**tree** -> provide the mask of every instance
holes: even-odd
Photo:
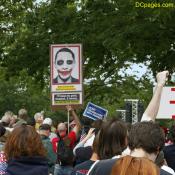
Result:
[[[2,41],[0,45],[1,54],[0,59],[1,66],[5,69],[5,79],[10,82],[10,77],[17,76],[21,76],[20,72],[25,71],[28,77],[32,77],[34,82],[39,86],[41,90],[45,87],[49,87],[49,45],[59,43],[83,43],[85,95],[85,102],[92,100],[101,104],[109,106],[114,112],[112,105],[116,105],[122,106],[122,101],[125,97],[128,94],[140,97],[145,96],[145,99],[148,100],[144,94],[148,92],[146,87],[143,92],[138,92],[144,84],[150,90],[150,83],[147,79],[138,81],[130,77],[121,77],[120,72],[121,68],[128,68],[128,62],[144,63],[148,63],[153,73],[160,70],[167,69],[174,72],[175,59],[172,59],[174,55],[174,16],[175,10],[162,8],[136,8],[134,0],[85,0],[78,1],[74,0],[50,0],[39,4],[34,1],[1,1],[1,24],[0,28]],[[127,91],[128,87],[132,87]]]

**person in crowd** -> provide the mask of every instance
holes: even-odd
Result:
[[[95,154],[96,160],[94,159],[91,161],[90,160],[87,168],[86,166],[86,172],[83,174],[87,174],[88,169],[90,172],[91,170],[90,166],[91,164],[89,163],[93,163],[92,161],[94,161],[98,162],[97,159],[102,160],[105,159],[109,159],[113,160],[111,158],[115,157],[119,158],[121,156],[122,152],[127,146],[127,129],[126,124],[122,121],[116,118],[109,118],[107,121],[103,122],[100,130],[98,134],[97,144],[95,145],[93,149],[95,148],[94,152]],[[115,159],[114,159],[112,163],[116,162],[115,161]],[[101,175],[100,173],[96,173]],[[101,163],[101,161],[100,160],[100,165]],[[105,167],[102,168],[105,169]],[[95,163],[92,165],[93,166]],[[81,168],[81,163],[80,166]],[[79,172],[81,175],[80,171]],[[90,171],[89,169],[90,167]]]
[[[57,164],[55,166],[54,175],[71,175],[72,171],[73,171],[74,157],[72,148],[69,147],[69,140],[70,139],[66,138],[63,140],[59,140],[57,147]]]
[[[38,130],[39,130],[39,126],[43,123],[44,117],[43,119],[43,114],[40,112],[36,112],[38,113],[35,113],[34,117],[36,124],[35,125],[35,129]]]
[[[158,124],[152,122],[146,121],[144,122],[137,123],[133,125],[130,131],[129,138],[129,147],[131,151],[130,156],[136,158],[146,158],[154,162],[159,153],[163,148],[165,139],[164,134],[162,130],[159,126]],[[99,162],[95,165],[95,167],[91,170],[90,175],[101,174],[99,175],[104,175],[111,174],[112,168],[116,162],[117,162],[119,157],[113,158],[114,159],[110,159]],[[100,152],[103,153],[102,149],[100,150],[99,151],[98,156],[103,159],[111,157],[111,156],[106,157],[107,153],[109,156],[110,151],[104,154],[105,156],[100,156]],[[161,174],[168,174],[163,170],[161,170]],[[126,136],[125,139],[116,139],[122,141],[126,140]],[[118,154],[122,152],[122,148],[121,148],[119,153]],[[116,155],[117,153],[113,154],[110,155],[112,155]],[[106,146],[110,147],[110,144]]]
[[[91,167],[94,163],[96,161],[99,159],[97,153],[97,147],[99,140],[99,134],[97,133],[93,142],[92,149],[92,153],[90,158],[82,163],[79,164],[75,166],[71,175],[86,175]],[[87,138],[91,136],[92,136],[93,130],[95,129],[90,129],[88,134],[87,137]],[[85,151],[84,154],[87,154]],[[85,138],[84,140],[86,140]]]
[[[152,121],[154,122],[155,120],[159,109],[161,96],[163,88],[166,82],[167,78],[169,74],[169,72],[167,71],[164,71],[157,73],[156,77],[157,81],[157,83],[155,87],[155,88],[152,98],[149,103],[141,119],[141,121]],[[126,153],[130,154],[130,150],[128,149],[127,149]]]
[[[59,123],[57,127],[57,131],[58,137],[53,139],[52,140],[53,148],[56,153],[57,147],[57,142],[58,144],[60,137],[61,139],[68,138],[70,141],[70,146],[72,149],[75,145],[76,139],[77,141],[78,136],[81,126],[80,121],[78,117],[75,112],[71,106],[66,106],[67,110],[69,110],[71,113],[74,119],[76,124],[72,130],[68,133],[68,129],[65,123]]]
[[[6,111],[4,115],[1,120],[2,125],[7,129],[7,130],[12,131],[13,129],[11,126],[13,119],[14,115],[13,112],[9,111]]]
[[[4,152],[4,146],[7,139],[10,133],[10,131],[6,130],[5,127],[4,128],[2,124],[0,124],[0,174],[2,175],[6,174],[7,164]]]
[[[164,150],[164,156],[169,167],[171,167],[175,172],[175,125],[171,126],[170,130],[171,140],[173,144],[166,146],[165,145],[163,152]]]
[[[11,119],[11,117],[6,115],[4,115],[1,120],[1,123],[7,130],[12,131],[13,129],[9,127]]]
[[[80,131],[81,135],[80,133],[80,142],[83,138],[84,140],[84,137],[88,134],[89,128],[90,130],[92,123],[95,121],[87,117],[82,117],[81,120],[82,127]]]
[[[0,151],[3,151],[4,149],[4,145],[6,141],[10,134],[10,131],[7,129],[0,123]]]
[[[55,69],[56,69],[58,74],[56,78],[53,79],[53,83],[57,84],[58,83],[78,83],[79,81],[78,79],[72,76],[72,72],[76,64],[75,55],[71,49],[67,48],[62,48],[56,53],[55,58]]]
[[[94,136],[94,129],[96,128],[90,128],[87,135],[74,147],[73,152],[76,157],[76,165],[90,159],[92,155],[93,152],[92,145],[84,147],[84,145],[88,140]]]
[[[28,117],[26,122],[28,122],[26,124],[31,126],[35,128],[36,130],[35,125],[36,127],[36,122],[34,118],[32,117]]]
[[[72,152],[73,155],[73,148],[78,137],[79,131],[81,127],[80,121],[74,110],[73,110],[71,106],[66,106],[67,110],[70,111],[72,115],[74,120],[75,120],[75,125],[73,129],[68,133],[68,128],[67,128],[65,123],[59,123],[57,129],[57,133],[58,137],[53,139],[52,142],[54,151],[57,153],[57,164],[55,166],[55,170],[54,175],[58,174],[58,173],[60,170],[60,165],[65,164],[60,162],[63,162],[59,159],[66,159],[64,158],[59,158],[62,157],[66,157],[66,154],[64,154],[66,151],[62,149],[60,150],[59,146],[60,146],[62,142],[66,147],[67,152]],[[60,151],[63,151],[62,156],[61,156]],[[69,163],[69,166],[71,166],[71,160]],[[67,162],[66,165],[68,165]]]
[[[163,147],[165,139],[164,134],[160,127],[156,124],[152,122],[148,122],[149,119],[150,120],[154,121],[158,111],[160,102],[161,94],[162,90],[167,78],[168,72],[164,71],[157,74],[157,85],[153,96],[146,110],[143,115],[142,120],[142,121],[146,120],[147,122],[143,122],[137,123],[133,126],[132,127],[129,136],[129,147],[131,151],[129,156],[136,157],[144,157],[153,161],[155,161],[156,158],[158,154]],[[101,144],[99,140],[99,145],[100,145],[98,153],[99,159],[103,159],[110,158],[116,155],[117,154],[121,154],[123,146],[125,146],[127,142],[127,135],[124,134],[121,138],[123,139],[118,139],[114,138],[112,142],[115,143],[115,140],[119,141],[119,145],[121,149],[117,149],[113,151],[112,150],[113,144],[110,143],[106,144],[108,149],[106,149],[106,153],[105,154],[105,149],[103,148],[105,144],[105,141],[101,142]],[[116,162],[117,160],[117,156],[116,159],[113,157],[114,159],[103,160],[97,163],[88,173],[88,175],[96,175],[94,174],[106,175],[111,173],[112,167]],[[105,138],[110,138],[113,136],[106,137],[105,135],[109,132],[112,136],[112,132],[114,136],[113,130],[107,128],[105,129],[103,135],[101,131],[102,137],[105,136]],[[168,174],[168,172],[167,172],[163,170],[162,169],[160,174]],[[100,139],[101,141],[101,136]]]
[[[44,147],[41,141],[40,137],[33,127],[25,124],[22,124],[14,129],[10,135],[7,139],[4,150],[7,161],[7,171],[6,175],[35,175],[33,174],[40,175],[48,175],[48,165],[46,157],[46,152]]]
[[[115,118],[111,119],[107,120],[109,121],[104,122],[100,131],[99,136],[99,142],[97,152],[98,155],[100,160],[104,159],[108,159],[113,157],[116,156],[120,156],[127,146],[127,128],[125,123]],[[106,139],[107,138],[109,139]]]
[[[23,108],[19,110],[18,113],[18,121],[14,124],[13,128],[14,126],[14,128],[23,124],[26,124],[27,123],[28,113],[26,109]]]
[[[49,138],[52,143],[53,138],[57,138],[57,136],[55,132],[56,130],[53,126],[53,122],[51,118],[45,118],[43,122],[43,124],[47,124],[51,127],[51,131],[49,137]]]
[[[96,135],[100,129],[102,125],[103,121],[101,120],[96,120],[92,122],[89,126],[87,125],[83,127],[82,136],[84,132],[84,136],[81,137],[79,143],[75,146],[73,150],[74,154],[76,157],[76,165],[90,159],[92,155],[93,151],[92,147],[94,140],[94,139]]]
[[[168,166],[166,160],[165,160],[163,151],[160,151],[160,152],[156,158],[155,162],[158,167],[167,172],[173,175],[175,175],[175,173],[173,169]]]
[[[157,83],[155,87],[154,93],[151,100],[142,117],[141,121],[155,121],[157,114],[159,109],[161,96],[163,88],[166,82],[167,78],[169,74],[169,72],[168,71],[165,71],[157,73],[156,77],[157,81]]]
[[[13,115],[11,118],[11,120],[9,126],[13,131],[13,128],[15,124],[17,121],[17,115]]]
[[[142,155],[142,157],[145,157],[153,161],[155,161],[160,151],[161,150],[163,149],[165,141],[165,136],[163,131],[157,123],[149,122],[145,121],[143,122],[137,123],[133,125],[132,126],[132,127],[129,134],[129,147],[131,151],[131,153],[130,155],[137,157],[138,157]]]
[[[46,149],[47,153],[48,164],[49,168],[49,172],[52,173],[54,172],[54,166],[56,162],[56,155],[54,151],[53,150],[52,143],[50,141],[49,137],[51,130],[51,129],[50,125],[46,124],[42,124],[39,128],[39,133],[41,137],[42,141],[43,144],[45,149]]]

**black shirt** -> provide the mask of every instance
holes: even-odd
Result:
[[[175,144],[174,144],[172,145],[171,145],[164,147],[164,151],[163,149],[165,159],[166,159],[168,166],[171,167],[175,172]]]
[[[88,172],[90,168],[95,161],[89,160],[86,161],[74,167],[73,171],[71,175],[86,175]]]

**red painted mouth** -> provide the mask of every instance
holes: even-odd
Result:
[[[70,74],[71,74],[72,69],[68,71],[59,71],[58,69],[58,73],[64,76],[66,76]]]

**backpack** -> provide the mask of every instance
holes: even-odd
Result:
[[[70,139],[67,137],[63,139],[60,136],[59,139],[57,147],[57,160],[59,164],[64,166],[68,165],[72,165],[74,160],[73,150],[74,149],[70,148],[69,144],[70,146]]]

